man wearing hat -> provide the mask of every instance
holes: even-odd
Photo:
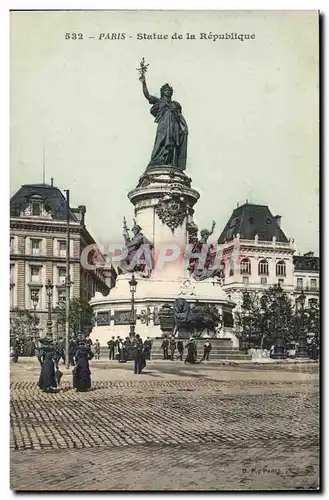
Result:
[[[114,360],[115,358],[115,338],[113,335],[112,337],[107,343],[109,351],[109,360]]]

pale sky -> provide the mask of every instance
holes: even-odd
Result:
[[[288,237],[295,237],[299,252],[319,251],[319,208],[318,17],[316,11],[278,11],[92,12],[13,12],[11,16],[11,195],[24,183],[42,183],[43,143],[46,151],[46,183],[54,176],[54,184],[61,189],[70,189],[71,205],[87,205],[86,225],[96,241],[103,244],[122,240],[122,218],[126,215],[128,226],[132,225],[133,209],[126,194],[136,186],[149,161],[157,128],[149,112],[150,106],[143,96],[136,69],[143,55],[150,66],[146,76],[150,93],[159,96],[160,86],[167,82],[174,87],[174,100],[180,102],[189,128],[187,174],[192,177],[192,186],[200,191],[201,197],[196,206],[195,220],[201,228],[210,227],[212,220],[216,220],[216,237],[222,231],[233,209],[247,199],[251,202],[268,205],[273,215],[282,215],[282,227]],[[255,34],[255,38],[246,41],[200,39],[200,33],[227,33]],[[169,40],[137,40],[137,33],[169,34]],[[98,40],[99,33],[126,33],[126,40]],[[83,33],[84,40],[65,40],[65,33]],[[184,40],[171,40],[173,33],[182,33]],[[186,33],[195,33],[196,40],[186,40]]]

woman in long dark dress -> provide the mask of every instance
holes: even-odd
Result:
[[[196,361],[196,344],[193,338],[190,338],[189,342],[187,343],[185,347],[187,348],[187,355],[184,363],[190,363],[194,364]]]
[[[89,362],[94,356],[89,346],[84,343],[79,343],[75,355],[75,359],[76,365],[73,371],[73,388],[75,388],[77,392],[85,391],[91,388],[91,374],[89,366]]]
[[[44,391],[48,392],[56,388],[57,388],[56,372],[55,367],[55,361],[54,361],[56,353],[55,347],[53,346],[52,341],[49,340],[44,342],[41,349],[39,354],[39,358],[41,363],[41,370],[38,383],[39,388]]]

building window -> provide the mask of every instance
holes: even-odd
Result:
[[[278,262],[277,261],[276,268],[276,275],[279,276],[286,276],[286,265],[284,261],[282,260]]]
[[[40,216],[41,212],[41,206],[39,202],[32,202],[32,215],[35,216]]]
[[[317,288],[317,280],[315,279],[311,279],[310,282],[310,286],[311,290],[316,290]]]
[[[66,290],[59,289],[58,292],[58,304],[62,304],[66,302]]]
[[[40,281],[40,267],[36,266],[31,266],[31,282],[34,283],[39,283]]]
[[[37,239],[31,239],[31,251],[32,255],[40,255],[41,251],[41,240]]]
[[[303,288],[303,278],[297,278],[297,288],[298,290],[302,290]]]
[[[244,276],[242,279],[244,285],[248,285],[249,283],[249,278],[248,276]]]
[[[14,264],[10,264],[10,283],[14,283],[14,272],[15,266]]]
[[[12,285],[10,288],[10,309],[13,309],[14,307],[14,295],[15,291],[14,293],[15,288]]]
[[[269,273],[268,268],[268,264],[267,260],[264,259],[260,261],[258,267],[259,275],[268,275]]]
[[[261,277],[261,285],[267,285],[267,278],[265,277]]]
[[[59,256],[62,257],[66,257],[66,242],[64,241],[59,241]]]
[[[13,253],[14,251],[14,237],[10,237],[10,253]]]
[[[219,275],[221,278],[225,278],[225,262],[222,260],[220,263],[220,270]]]
[[[251,263],[249,259],[248,258],[244,258],[241,260],[240,267],[240,273],[243,274],[251,274]]]
[[[232,276],[234,275],[234,263],[233,259],[230,259],[230,268],[229,275]]]
[[[65,284],[66,272],[66,268],[63,268],[62,267],[58,268],[59,283],[64,284]]]
[[[284,285],[284,279],[278,279],[278,285],[281,287],[285,286]]]

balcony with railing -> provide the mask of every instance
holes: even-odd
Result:
[[[321,288],[317,285],[318,286],[308,286],[310,285],[302,286],[297,286],[299,285],[295,286],[295,292],[298,293],[303,293],[301,292],[308,293],[319,293],[320,289]]]

